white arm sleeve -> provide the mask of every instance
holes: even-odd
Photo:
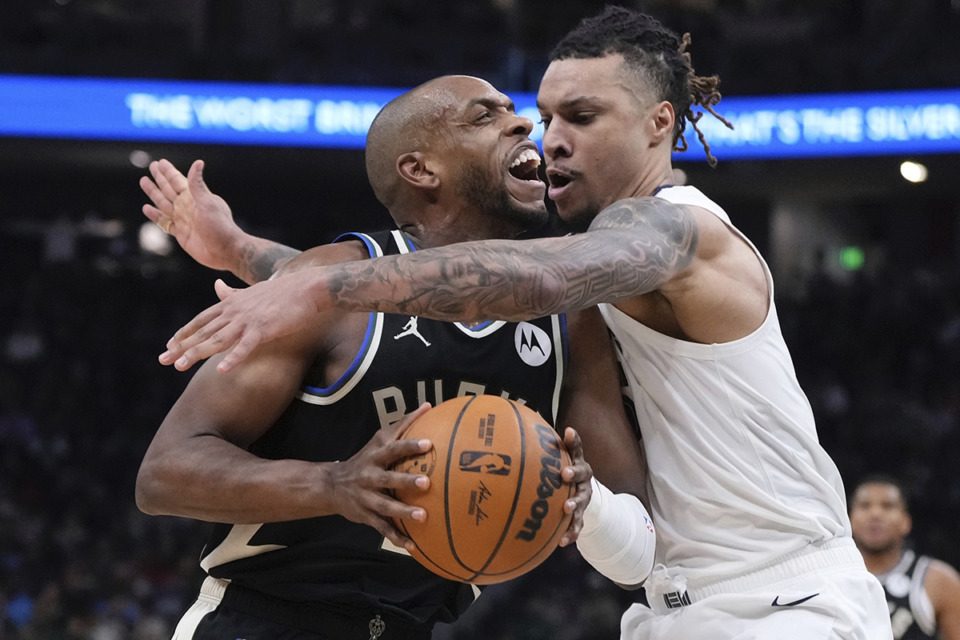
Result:
[[[584,513],[584,524],[577,541],[577,547],[584,559],[600,573],[620,585],[627,587],[640,586],[651,572],[654,563],[655,531],[651,520],[644,506],[635,496],[623,493],[615,494],[593,478],[591,500]]]

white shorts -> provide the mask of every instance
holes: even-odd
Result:
[[[678,592],[674,590],[678,583],[663,576],[651,576],[646,587],[650,607],[634,603],[624,614],[621,621],[621,640],[693,640],[703,638],[714,640],[892,640],[889,612],[881,584],[865,567],[861,556],[851,539],[840,539],[809,547],[780,559],[766,568],[739,577]]]

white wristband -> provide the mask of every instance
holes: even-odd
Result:
[[[591,500],[584,512],[584,524],[577,541],[577,547],[584,559],[600,573],[620,585],[627,587],[636,587],[643,583],[654,567],[655,531],[651,520],[644,506],[635,496],[623,493],[614,494],[593,477]]]

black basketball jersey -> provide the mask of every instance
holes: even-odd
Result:
[[[936,619],[932,604],[924,588],[924,582],[931,558],[924,556],[919,556],[913,551],[908,549],[903,552],[900,560],[894,568],[878,577],[882,583],[890,611],[894,640],[928,640],[936,637]]]
[[[250,449],[257,455],[270,459],[294,458],[312,461],[346,460],[363,447],[378,429],[395,422],[427,400],[435,406],[446,399],[469,394],[497,394],[526,404],[554,424],[567,357],[566,323],[561,314],[522,323],[491,321],[474,327],[402,315],[371,313],[362,345],[348,371],[332,385],[324,386],[322,367],[311,368],[294,400],[271,430]],[[443,579],[428,571],[370,527],[335,515],[288,522],[244,525],[215,525],[200,564],[211,575],[289,600],[314,602],[347,610],[385,609],[417,624],[453,620],[480,594],[478,588]],[[411,252],[415,246],[398,230],[373,235],[347,234],[346,239],[362,239],[372,256]]]

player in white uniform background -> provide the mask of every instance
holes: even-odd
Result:
[[[261,340],[281,336],[309,323],[319,309],[377,310],[450,320],[521,319],[603,303],[607,322],[617,339],[649,466],[649,504],[657,529],[657,565],[646,584],[649,606],[633,605],[622,618],[622,638],[811,638],[888,640],[891,632],[881,585],[867,570],[852,540],[841,477],[818,441],[812,411],[797,381],[779,326],[770,271],[752,244],[734,228],[725,212],[693,187],[672,187],[671,151],[685,148],[684,127],[719,102],[718,78],[697,76],[686,48],[689,43],[641,12],[612,7],[582,23],[556,46],[537,97],[545,128],[543,146],[550,196],[562,220],[581,233],[559,238],[471,243],[404,256],[311,270],[232,294],[221,284],[224,300],[179,331],[160,360],[183,369],[211,353],[233,347],[220,365],[226,371]]]

